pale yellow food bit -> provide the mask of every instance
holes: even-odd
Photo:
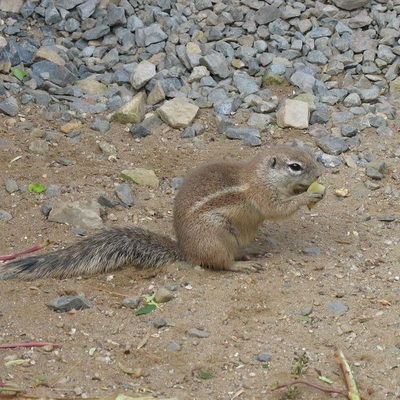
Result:
[[[320,194],[324,194],[325,192],[325,186],[317,182],[314,182],[308,187],[307,192],[312,192]],[[313,204],[311,204],[307,206],[309,210],[310,210],[316,206]]]

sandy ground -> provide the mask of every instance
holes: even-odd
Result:
[[[42,341],[55,343],[60,347],[0,349],[0,382],[16,384],[29,395],[60,397],[102,397],[119,395],[185,399],[331,399],[332,395],[300,384],[291,394],[287,389],[271,391],[272,384],[292,382],[296,357],[306,354],[308,359],[301,378],[321,383],[319,375],[331,379],[333,387],[346,388],[333,352],[341,348],[349,361],[359,387],[365,399],[400,399],[400,280],[398,160],[392,156],[398,145],[398,138],[379,137],[371,129],[360,134],[361,145],[350,152],[372,154],[388,163],[389,168],[378,190],[367,189],[364,167],[353,169],[343,165],[336,169],[326,169],[321,180],[327,188],[326,198],[311,212],[305,208],[286,221],[265,223],[257,242],[264,249],[258,261],[265,265],[264,271],[256,274],[225,273],[173,265],[156,271],[124,270],[84,279],[21,281],[0,281],[0,344]],[[137,203],[130,209],[121,207],[106,210],[104,221],[107,226],[134,224],[164,233],[172,234],[172,205],[174,193],[168,182],[203,161],[226,157],[242,158],[251,156],[270,144],[286,142],[297,138],[313,145],[314,139],[305,132],[287,130],[263,133],[263,145],[257,149],[244,146],[240,141],[229,141],[216,132],[216,118],[204,110],[199,118],[207,128],[205,135],[192,139],[181,139],[179,130],[165,129],[137,142],[122,126],[115,125],[105,136],[91,130],[87,120],[76,145],[59,133],[59,121],[46,122],[38,110],[27,110],[26,115],[15,119],[0,117],[0,137],[5,143],[0,146],[0,208],[14,215],[11,221],[1,223],[0,255],[5,255],[26,249],[49,239],[53,242],[44,252],[67,246],[78,239],[68,226],[50,222],[39,211],[43,203],[95,200],[101,195],[113,196],[120,170],[135,167],[153,169],[162,182],[157,189],[131,186]],[[149,314],[140,316],[120,304],[124,297],[151,295],[154,291],[172,283],[180,284],[172,300]],[[74,313],[56,313],[45,305],[51,299],[70,293],[82,293],[93,303],[92,308]],[[35,182],[62,185],[62,193],[56,200],[24,190],[11,194],[5,192],[5,178],[15,178],[22,189]],[[33,155],[28,149],[29,143],[43,133],[54,136],[45,155]],[[99,149],[98,143],[104,140],[116,145],[118,160],[110,163]],[[347,306],[348,310],[340,315],[331,312],[329,306],[336,301]],[[210,335],[206,338],[191,337],[188,332],[192,328],[205,329]],[[335,189],[348,188],[351,196],[344,198],[335,197]],[[159,317],[164,317],[168,325],[157,329],[152,322]],[[70,166],[62,166],[55,161],[61,157],[74,161]],[[320,248],[321,255],[305,254],[304,248]],[[32,122],[39,130],[25,131],[22,125]],[[181,346],[181,351],[167,351],[173,341]],[[396,216],[393,222],[379,221],[384,216]],[[240,113],[233,118],[240,124],[246,117]],[[25,363],[4,364],[13,359],[24,359]],[[270,361],[258,361],[259,354],[270,356]],[[17,162],[9,162],[17,156],[22,156]]]

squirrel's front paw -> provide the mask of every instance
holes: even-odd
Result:
[[[307,206],[312,206],[316,204],[323,199],[324,195],[324,193],[308,192],[306,193],[307,199]]]

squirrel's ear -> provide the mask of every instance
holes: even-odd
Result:
[[[271,157],[270,162],[270,164],[271,168],[275,168],[277,161],[276,157]]]

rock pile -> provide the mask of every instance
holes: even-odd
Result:
[[[19,4],[13,0],[0,0],[1,8],[0,17],[4,22],[0,28],[0,112],[12,116],[16,116],[22,105],[34,102],[46,107],[48,115],[66,122],[71,120],[70,110],[78,116],[87,114],[114,113],[110,120],[134,124],[133,130],[137,135],[149,133],[146,127],[138,127],[148,110],[155,109],[165,123],[178,128],[190,127],[200,107],[213,107],[216,113],[227,118],[241,107],[251,110],[250,128],[238,130],[227,123],[222,128],[229,137],[245,140],[248,145],[260,145],[260,131],[278,117],[279,125],[307,128],[309,124],[327,124],[328,129],[311,129],[311,133],[320,136],[323,151],[334,156],[357,144],[356,133],[370,127],[376,128],[378,135],[393,135],[386,122],[397,118],[397,100],[400,96],[399,60],[400,50],[400,1],[384,0],[332,1],[232,0],[223,2],[218,0],[75,0],[67,1],[55,0],[29,1]],[[286,80],[294,87],[295,100],[279,103],[270,86]],[[109,128],[108,121],[97,121],[91,126],[104,132]],[[196,129],[185,129],[187,136],[196,135]],[[25,77],[17,76],[23,70]],[[13,8],[14,12],[4,11]]]

